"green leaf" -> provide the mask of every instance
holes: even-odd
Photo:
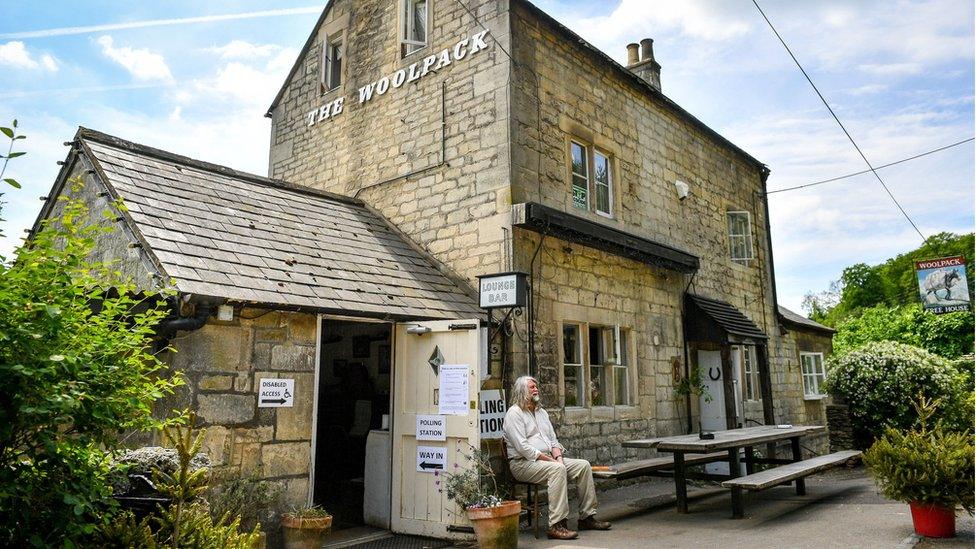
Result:
[[[27,153],[25,152],[22,151],[18,152],[13,152],[9,154],[7,158],[14,158],[25,155]]]
[[[49,358],[50,361],[55,362],[61,362],[65,360],[65,357],[62,355],[51,355]]]
[[[13,130],[11,128],[5,127],[0,127],[0,132],[1,132],[9,138],[13,139],[15,135]]]
[[[4,181],[15,188],[19,189],[22,187],[21,186],[15,179],[11,178],[4,178]]]

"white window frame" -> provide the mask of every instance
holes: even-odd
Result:
[[[570,175],[571,197],[574,208],[588,211],[590,206],[590,169],[591,164],[590,159],[590,147],[582,142],[575,140],[570,140]],[[577,187],[576,180],[577,176],[583,178],[585,184],[583,188],[585,194],[583,206],[577,205],[575,195]],[[574,145],[582,149],[583,167],[583,173],[577,172],[573,160],[573,152]]]
[[[741,373],[742,385],[742,397],[744,401],[757,402],[762,401],[762,395],[759,377],[758,366],[758,354],[755,346],[751,345],[732,346],[732,351],[740,354]]]
[[[613,172],[611,156],[608,154],[594,147],[593,154],[593,184],[594,190],[593,195],[594,199],[593,201],[594,209],[596,213],[605,217],[613,218]],[[599,205],[599,190],[601,183],[597,174],[597,156],[605,160],[607,169],[606,187],[607,191],[607,211],[600,210]]]
[[[342,84],[342,67],[341,63],[344,59],[344,50],[343,46],[344,42],[341,34],[336,34],[331,37],[327,37],[323,40],[321,53],[320,82],[321,88],[323,93],[327,93],[338,89]],[[333,49],[337,46],[338,48],[340,66],[336,69],[332,53]]]
[[[425,4],[426,10],[424,16],[425,20],[424,39],[421,41],[407,38],[413,34],[416,19],[413,12],[418,0],[399,0],[399,11],[401,19],[399,27],[399,37],[401,57],[406,57],[424,49],[428,46],[430,38],[431,4],[431,0],[425,0]]]
[[[632,386],[632,379],[635,366],[631,348],[626,348],[627,361],[622,361],[624,346],[629,346],[633,333],[632,329],[615,325],[569,321],[562,321],[560,325],[560,331],[570,326],[577,330],[581,364],[568,363],[565,354],[565,343],[560,346],[561,362],[563,366],[562,387],[563,407],[572,409],[581,408],[606,408],[635,406]],[[614,356],[606,356],[603,364],[594,364],[590,358],[591,346],[597,343],[590,339],[590,329],[597,329],[601,335],[609,328],[612,341],[610,351]],[[590,390],[592,378],[591,368],[603,368],[605,383],[604,393],[607,402],[599,405],[593,404],[592,394]],[[577,368],[578,376],[577,405],[566,405],[566,379],[565,372],[568,367]],[[623,402],[618,404],[616,379],[619,375],[624,377],[624,395]],[[565,337],[565,332],[560,333]]]
[[[729,240],[729,249],[730,257],[733,262],[748,265],[750,261],[754,259],[754,253],[751,228],[752,228],[750,211],[727,211],[726,224]],[[732,233],[732,219],[736,216],[745,216],[745,234]],[[737,248],[736,243],[737,239],[742,239],[744,244],[745,256],[737,257]]]
[[[579,361],[578,363],[569,363],[565,354],[565,341],[560,349],[564,356],[562,357],[563,373],[563,403],[564,407],[573,408],[582,408],[586,406],[586,392],[584,388],[586,385],[584,373],[586,360],[585,359],[585,349],[583,337],[584,325],[570,322],[565,322],[561,324],[562,336],[565,340],[565,329],[569,327],[575,329],[577,336],[577,348],[576,350]],[[567,368],[572,368],[576,369],[577,389],[576,399],[577,403],[569,406],[565,405],[566,399],[566,377],[565,373]]]
[[[803,384],[804,398],[814,400],[823,398],[825,396],[820,389],[826,377],[826,369],[824,363],[824,355],[820,352],[800,352],[801,374]],[[808,369],[807,358],[814,360]]]

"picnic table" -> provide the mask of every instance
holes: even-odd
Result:
[[[732,517],[740,519],[743,515],[742,489],[759,490],[778,484],[794,481],[798,496],[805,493],[804,477],[813,473],[858,457],[860,452],[851,451],[825,455],[802,461],[800,437],[820,433],[826,429],[822,426],[779,426],[769,425],[712,432],[714,438],[702,439],[699,434],[695,434],[626,441],[621,445],[632,448],[655,448],[660,452],[673,453],[673,474],[675,485],[677,512],[687,514],[687,464],[695,462],[698,455],[726,451],[729,465],[729,475],[695,475],[696,478],[708,478],[724,480],[723,485],[731,489]],[[752,447],[777,441],[790,440],[793,459],[778,459],[773,456],[757,459],[753,456]],[[784,464],[779,467],[753,474],[755,463]],[[746,476],[742,477],[740,451],[745,448]],[[686,454],[694,454],[690,459]]]

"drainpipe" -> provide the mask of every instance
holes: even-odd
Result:
[[[173,317],[169,317],[161,321],[156,328],[156,333],[163,341],[168,340],[180,331],[194,331],[203,327],[206,323],[213,309],[213,305],[207,302],[199,302],[196,306],[193,316],[187,317],[179,317],[177,311],[177,316]]]
[[[690,287],[694,281],[697,271],[692,274],[681,297],[681,314],[684,360],[684,374],[686,380],[690,379],[690,366],[686,324],[686,309],[687,297]],[[694,430],[692,419],[691,391],[685,395],[685,408],[687,419],[687,433],[691,434]]]

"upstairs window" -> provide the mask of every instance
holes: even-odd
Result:
[[[804,396],[808,398],[818,398],[822,396],[821,387],[825,379],[825,373],[822,353],[800,353],[802,374],[804,391]]]
[[[585,210],[589,208],[588,194],[589,188],[588,147],[574,141],[571,142],[572,170],[572,197],[574,207]]]
[[[401,54],[405,56],[415,52],[427,46],[429,21],[428,14],[428,0],[400,0],[402,21],[401,32]]]
[[[328,37],[323,43],[321,77],[322,92],[326,92],[337,89],[341,84],[342,73],[343,53],[341,35],[337,35],[333,37]]]
[[[608,217],[613,217],[613,187],[611,161],[610,156],[590,145],[572,139],[570,143],[571,187],[573,207],[588,211],[592,210],[601,215]]]
[[[753,250],[751,230],[750,216],[749,212],[739,211],[732,211],[727,213],[730,256],[733,262],[748,265],[753,258]]]

